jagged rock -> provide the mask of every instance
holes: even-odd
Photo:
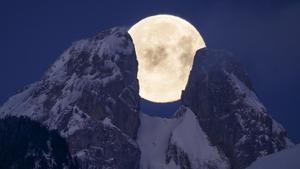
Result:
[[[9,99],[0,109],[0,116],[5,117],[6,115],[19,116],[27,116],[44,124],[51,129],[57,129],[68,141],[69,146],[73,156],[77,156],[79,162],[82,168],[139,169],[139,164],[140,152],[135,141],[140,122],[139,117],[140,102],[138,93],[139,90],[137,76],[137,62],[133,45],[132,40],[128,33],[126,28],[112,28],[93,37],[73,43],[71,47],[66,50],[50,68],[45,74],[41,80],[26,87],[17,94]]]
[[[183,105],[172,118],[151,117],[140,113],[140,106],[139,87],[137,77],[137,62],[133,44],[126,28],[112,28],[91,38],[76,42],[61,55],[45,74],[41,80],[25,87],[17,94],[9,99],[0,109],[0,117],[13,116],[26,116],[41,123],[51,129],[56,129],[66,139],[72,155],[83,169],[141,169],[196,169],[200,168],[213,169],[239,169],[247,167],[250,163],[259,157],[287,148],[291,143],[284,128],[267,114],[267,110],[260,102],[256,95],[248,77],[239,64],[228,52],[205,49],[197,52],[187,85],[181,99]],[[140,128],[140,117],[142,124]]]
[[[281,125],[271,118],[266,109],[261,103],[257,97],[249,79],[249,78],[236,59],[228,52],[204,48],[197,52],[187,85],[182,95],[182,104],[190,108],[196,115],[201,126],[208,136],[213,145],[218,146],[225,154],[229,159],[233,169],[239,169],[244,168],[259,157],[279,151],[286,148],[292,144],[287,137],[287,132]]]

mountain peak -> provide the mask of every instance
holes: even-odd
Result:
[[[29,85],[8,100],[0,109],[0,117],[10,116],[26,116],[39,122],[51,129],[55,129],[67,140],[72,156],[77,158],[81,168],[107,168],[118,169],[123,168],[138,169],[141,161],[142,168],[160,169],[163,167],[175,169],[216,168],[223,168],[242,169],[258,158],[284,149],[291,145],[284,128],[269,115],[266,109],[257,97],[247,74],[237,60],[231,53],[221,50],[213,50],[206,48],[197,51],[187,85],[182,94],[181,101],[182,105],[175,114],[173,118],[167,119],[140,114],[140,105],[139,86],[137,76],[138,64],[132,40],[125,27],[116,27],[102,32],[92,37],[75,42],[64,52],[46,72],[42,79]]]
[[[199,123],[212,142],[212,144],[221,148],[229,159],[234,169],[244,168],[259,157],[279,151],[288,147],[290,143],[284,128],[274,126],[280,126],[267,112],[267,110],[259,100],[251,84],[249,77],[237,60],[232,54],[224,51],[216,50],[211,50],[206,48],[198,51],[195,57],[194,64],[190,74],[188,83],[182,95],[182,104],[191,109],[196,115]]]
[[[56,129],[67,139],[70,150],[73,156],[77,157],[82,168],[91,168],[99,166],[114,167],[128,166],[128,168],[137,169],[139,165],[139,150],[136,144],[135,140],[140,122],[139,118],[140,100],[138,93],[139,89],[137,77],[137,62],[132,40],[127,32],[126,28],[115,27],[102,32],[93,37],[75,42],[60,56],[44,75],[42,79],[28,86],[7,101],[0,109],[1,117],[8,115],[19,116],[27,116],[42,123],[51,129]]]
[[[127,32],[127,28],[123,27],[114,27],[114,28],[106,30],[90,38],[85,39],[74,42],[72,44],[56,61],[45,74],[44,79],[52,78],[52,80],[64,80],[68,75],[77,74],[79,77],[82,73],[94,75],[100,71],[96,72],[98,64],[107,64],[106,67],[113,66],[108,63],[110,61],[117,61],[121,55],[131,55],[135,53],[131,37]],[[103,63],[104,59],[107,62]]]

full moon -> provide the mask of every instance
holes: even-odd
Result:
[[[140,96],[145,99],[154,102],[164,103],[176,101],[180,99],[182,90],[185,88],[193,62],[194,55],[197,50],[205,47],[205,43],[196,28],[184,19],[170,15],[155,15],[143,19],[131,27],[128,31],[133,40],[138,62],[138,77],[140,88]]]

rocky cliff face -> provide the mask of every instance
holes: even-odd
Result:
[[[245,168],[253,161],[259,157],[279,151],[286,148],[292,144],[287,137],[287,131],[269,115],[266,109],[261,103],[257,97],[249,79],[247,75],[243,70],[240,65],[231,54],[223,51],[211,50],[205,48],[197,52],[186,88],[182,95],[182,104],[190,108],[196,115],[200,125],[208,136],[213,145],[217,146],[223,151],[230,161],[232,168],[237,169]]]
[[[130,37],[125,28],[114,28],[100,33],[94,37],[76,42],[68,49],[64,52],[45,74],[41,80],[26,87],[16,95],[11,97],[0,109],[0,116],[3,117],[7,115],[20,116],[27,116],[42,123],[52,129],[56,129],[67,139],[72,155],[77,157],[79,163],[82,168],[139,169],[140,152],[135,140],[140,122],[139,117],[139,102],[137,72],[137,62],[133,45]]]
[[[271,118],[266,109],[258,99],[247,75],[236,60],[228,52],[204,49],[197,52],[186,88],[182,95],[182,105],[173,118],[152,117],[139,113],[140,109],[139,87],[137,77],[137,62],[132,41],[125,28],[112,28],[91,38],[76,42],[60,56],[45,74],[41,80],[25,87],[17,94],[9,99],[0,109],[0,117],[13,116],[26,116],[41,123],[51,129],[56,129],[67,141],[72,156],[76,157],[80,168],[87,169],[163,169],[241,169],[246,167],[257,158],[286,148],[292,144],[287,137],[287,133],[281,125]],[[142,122],[140,127],[140,118]]]

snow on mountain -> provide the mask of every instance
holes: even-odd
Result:
[[[170,119],[166,118],[154,117],[142,113],[140,114],[141,124],[138,133],[137,141],[140,147],[141,151],[141,169],[163,169],[167,167],[165,163],[166,153],[170,136],[171,136],[171,132],[175,127],[179,123],[177,119]]]
[[[170,137],[168,150],[167,155],[167,162],[170,162],[172,160],[182,168],[199,169],[197,168],[205,169],[216,168],[225,169],[230,168],[228,160],[223,153],[219,151],[216,147],[211,145],[209,139],[200,126],[195,115],[189,108],[182,107],[177,112],[183,111],[182,117],[178,117],[180,122],[173,130]],[[183,161],[183,159],[186,154],[187,159]]]
[[[187,108],[182,107],[178,110],[177,115],[170,119],[166,118],[154,117],[145,114],[141,114],[141,126],[138,133],[138,139],[137,141],[141,150],[141,169],[184,169],[212,168],[212,167],[225,169],[230,167],[225,157],[219,152],[217,148],[211,145],[206,135],[202,130],[197,121],[194,113]],[[179,150],[186,155],[185,161],[191,165],[189,166],[184,166],[184,160],[180,159],[180,155]],[[181,115],[177,116],[179,111]]]
[[[259,159],[252,163],[247,169],[299,169],[300,167],[300,146],[299,144],[294,147],[266,156]]]
[[[75,42],[60,56],[44,75],[41,80],[25,87],[18,93],[10,98],[0,109],[0,117],[4,117],[8,115],[15,116],[27,116],[46,125],[48,128],[58,130],[67,140],[73,157],[77,157],[81,168],[107,168],[114,169],[123,167],[133,169],[139,168],[139,162],[140,152],[135,140],[140,122],[139,119],[139,102],[137,72],[137,62],[131,37],[127,32],[127,28],[117,27],[100,33],[93,37]]]
[[[140,105],[139,88],[137,76],[137,61],[132,40],[126,28],[117,27],[102,32],[93,37],[73,43],[56,61],[44,75],[42,79],[25,87],[18,93],[10,98],[0,109],[0,118],[8,116],[26,116],[41,123],[51,129],[56,129],[66,139],[72,155],[78,160],[80,168],[87,169],[192,169],[207,168],[230,169],[241,169],[247,167],[258,158],[288,148],[294,144],[288,139],[286,130],[268,114],[267,110],[259,100],[251,84],[250,79],[237,61],[227,52],[203,48],[197,52],[186,88],[183,92],[181,100],[182,106],[171,119],[150,116],[140,113]]]
[[[189,78],[187,86],[182,95],[182,104],[190,108],[196,115],[200,125],[211,141],[213,145],[217,146],[225,153],[234,169],[241,169],[247,167],[252,162],[258,158],[284,149],[289,147],[294,144],[288,139],[286,130],[268,114],[267,110],[259,100],[255,92],[248,76],[239,63],[231,54],[225,51],[209,49],[205,48],[197,51],[192,69]]]

